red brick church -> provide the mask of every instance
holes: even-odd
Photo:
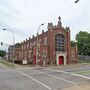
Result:
[[[38,34],[38,56],[37,54],[38,58],[38,62],[42,62],[45,61],[47,63],[55,64],[59,65],[63,64],[64,65],[68,64],[72,62],[77,62],[78,58],[77,57],[77,48],[75,47],[72,48],[70,42],[70,29],[71,28],[67,27],[66,28],[62,26],[61,18],[59,16],[58,20],[59,18],[58,24],[54,26],[53,23],[48,23],[47,31],[45,33],[43,29],[42,32],[39,36]],[[28,61],[29,62],[33,62],[31,63],[36,64],[36,51],[37,41],[37,37],[33,35],[33,36],[31,39],[29,36],[29,39],[27,39],[21,43],[21,50],[19,47],[19,50],[14,50],[16,51],[15,54],[15,60],[22,61],[25,57]]]

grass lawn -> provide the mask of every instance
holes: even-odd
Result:
[[[83,70],[85,71],[80,71],[74,72],[77,74],[83,75],[90,74],[90,70]]]
[[[0,59],[0,64],[2,64],[9,67],[13,67],[15,66],[11,63],[7,61],[1,60]]]

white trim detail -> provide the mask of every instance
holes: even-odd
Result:
[[[64,65],[66,65],[66,52],[64,53],[60,52],[56,52],[56,57],[57,65],[59,65],[59,56],[63,56],[64,58]]]

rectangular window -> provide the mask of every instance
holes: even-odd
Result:
[[[31,50],[29,50],[28,53],[28,58],[31,58]]]
[[[29,44],[27,42],[27,50],[29,48]]]
[[[41,40],[40,38],[38,44],[41,44]]]
[[[23,44],[22,46],[22,51],[23,49]]]
[[[47,37],[45,37],[44,40],[44,44],[47,44]]]
[[[27,58],[27,51],[25,51],[25,58]]]
[[[26,45],[24,45],[24,49],[26,49]]]
[[[34,41],[33,46],[37,45],[36,44],[36,41]]]
[[[30,48],[32,48],[32,43],[30,43]]]
[[[42,51],[42,55],[43,59],[45,57],[47,57],[47,51]]]

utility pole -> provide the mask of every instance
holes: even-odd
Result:
[[[12,41],[13,45],[13,65],[15,66],[14,60],[15,56],[15,45],[14,47],[15,43],[15,35],[14,31],[13,31],[9,29],[4,28],[1,30],[5,30],[3,31],[7,30],[10,31],[13,35],[13,43]]]
[[[37,40],[36,51],[36,67],[37,67],[38,55],[38,45],[39,47],[38,42],[38,38],[40,27],[44,25],[45,24],[41,24],[38,29],[37,32]]]

